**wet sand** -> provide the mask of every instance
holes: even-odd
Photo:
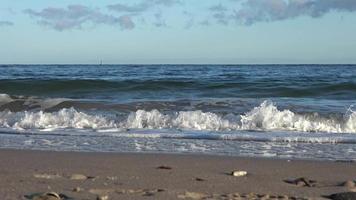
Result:
[[[0,150],[0,199],[4,200],[21,199],[34,199],[47,192],[56,192],[66,199],[184,199],[320,199],[334,193],[356,191],[356,187],[352,186],[352,181],[356,180],[356,163],[352,162],[318,161],[268,159],[219,156],[193,155],[159,154],[107,153],[83,153],[16,150]],[[230,174],[233,170],[247,171],[247,176],[235,177]],[[342,186],[347,180],[353,180],[346,186]]]

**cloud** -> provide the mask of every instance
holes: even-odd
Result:
[[[187,17],[187,20],[186,20],[184,28],[187,29],[188,29],[192,28],[195,24],[195,17],[193,13],[188,11],[183,11],[183,15]]]
[[[12,26],[15,24],[13,22],[7,21],[0,21],[0,27],[7,26]]]
[[[214,12],[224,12],[228,10],[227,8],[220,3],[221,4],[211,6],[209,9],[210,10]]]
[[[220,3],[220,4],[212,6],[208,9],[212,12],[212,16],[218,24],[228,25],[229,21],[231,16],[230,16],[227,14],[228,10],[225,6]]]
[[[130,15],[125,15],[118,17],[111,15],[105,14],[101,12],[97,9],[93,9],[86,6],[80,5],[70,5],[65,8],[59,8],[49,7],[44,9],[40,11],[37,11],[30,9],[23,10],[25,11],[23,12],[35,18],[37,18],[37,22],[42,25],[50,27],[56,30],[61,31],[73,29],[82,29],[86,25],[96,25],[100,24],[113,25],[117,25],[124,29],[131,29],[135,27],[135,25],[131,19]]]
[[[141,2],[134,4],[127,4],[119,3],[106,6],[109,10],[114,11],[117,13],[121,13],[130,14],[133,16],[138,16],[150,11],[153,11],[151,21],[153,18],[153,20],[152,24],[157,27],[167,27],[166,21],[162,13],[161,9],[164,8],[170,7],[177,4],[181,4],[182,3],[178,0],[142,0]],[[154,8],[159,8],[158,10],[154,10]],[[146,20],[151,18],[149,18],[145,17]]]
[[[157,27],[166,27],[167,25],[165,21],[162,16],[162,13],[160,12],[158,12],[154,14],[154,16],[156,20],[156,22],[152,23]]]
[[[210,21],[208,20],[204,20],[198,23],[203,26],[207,26],[211,25]]]
[[[120,3],[116,4],[108,5],[108,9],[118,12],[140,13],[148,10],[154,7],[159,6],[163,6],[168,7],[172,6],[176,4],[180,4],[181,2],[178,0],[144,0],[139,3],[133,5],[129,5]]]
[[[233,18],[239,22],[246,25],[250,25],[259,22],[277,21],[289,19],[294,18],[301,16],[309,16],[315,18],[320,17],[332,11],[348,12],[352,12],[356,11],[356,0],[246,0],[241,3],[240,8],[234,11]]]
[[[135,27],[135,23],[132,20],[132,19],[130,15],[122,15],[124,16],[120,16],[119,19],[120,26],[124,29],[133,29]]]
[[[181,2],[188,2],[188,0],[139,0],[134,3],[120,3],[107,5],[105,12],[97,8],[93,8],[83,5],[70,5],[62,8],[54,7],[50,7],[40,10],[27,9],[23,12],[36,20],[38,24],[52,28],[59,31],[75,29],[82,29],[97,25],[104,25],[117,26],[124,30],[134,29],[138,24],[146,24],[157,27],[170,27],[170,20],[177,22],[177,19],[181,21],[186,29],[193,28],[197,26],[206,26],[214,24],[230,25],[234,22],[240,25],[250,25],[262,22],[269,22],[286,20],[296,18],[302,16],[308,16],[314,18],[319,18],[330,12],[356,12],[356,0],[226,0],[214,1],[219,3],[214,4],[209,7],[198,10],[195,7],[188,12],[183,10],[187,7]],[[0,26],[11,26],[13,22],[0,21]],[[177,15],[182,14],[177,17],[167,18],[167,16]]]

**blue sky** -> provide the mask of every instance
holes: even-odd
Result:
[[[149,64],[159,63],[228,64],[299,63],[356,63],[356,0],[350,0],[95,0],[34,0],[30,1],[20,0],[1,0],[0,9],[0,64],[65,64],[98,63],[102,60],[108,64],[144,63]]]

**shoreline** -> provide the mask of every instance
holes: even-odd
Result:
[[[190,157],[190,156],[194,157],[198,156],[209,157],[219,157],[227,159],[230,158],[246,159],[269,160],[291,161],[319,162],[325,162],[348,163],[356,163],[356,159],[337,159],[315,158],[302,158],[294,157],[272,156],[258,156],[252,155],[254,156],[241,155],[217,153],[193,152],[169,152],[147,151],[101,151],[99,152],[94,150],[90,151],[80,150],[67,150],[59,149],[61,150],[38,149],[30,149],[32,148],[27,149],[25,148],[23,149],[7,147],[3,148],[0,147],[0,151],[28,151],[37,152],[58,153],[91,154],[95,155],[96,154],[104,154],[102,155],[108,154],[137,155],[160,155],[183,156]]]
[[[29,199],[24,196],[52,191],[63,194],[74,199],[95,199],[101,196],[112,199],[235,199],[239,195],[241,199],[249,199],[248,195],[277,197],[305,199],[309,198],[320,199],[325,196],[341,192],[356,191],[356,187],[339,186],[345,182],[356,178],[356,162],[343,162],[329,161],[265,158],[253,158],[243,157],[188,154],[154,153],[134,153],[64,152],[29,150],[0,149],[0,194],[5,200],[18,199]],[[314,182],[312,186],[299,186],[286,182],[303,177]],[[235,177],[230,174],[235,170],[247,171],[247,176]]]

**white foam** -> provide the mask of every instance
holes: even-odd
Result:
[[[134,113],[131,113],[128,118],[126,124],[122,124],[128,128],[142,128],[155,129],[166,128],[170,126],[171,119],[169,115],[164,115],[157,110],[153,110],[148,112],[143,110],[139,110]]]
[[[313,117],[302,115],[296,114],[289,110],[278,110],[276,106],[272,102],[268,101],[264,101],[260,106],[256,107],[251,111],[241,116],[241,130],[266,130],[271,131],[275,130],[307,132],[317,132],[340,133],[356,133],[356,113],[350,109],[344,117],[344,121],[338,121],[334,119],[328,119],[320,117]]]
[[[0,128],[9,128],[17,130],[39,130],[50,131],[69,128],[74,129],[87,129],[102,132],[112,132],[124,129],[183,129],[205,131],[234,131],[243,130],[268,131],[318,132],[339,133],[356,133],[356,112],[351,109],[346,113],[343,119],[324,118],[317,115],[312,116],[297,114],[289,110],[279,110],[271,101],[265,101],[259,106],[241,116],[229,115],[222,116],[211,112],[193,111],[182,111],[172,114],[165,114],[156,110],[147,111],[143,110],[139,110],[130,114],[125,121],[113,120],[101,115],[93,115],[78,111],[73,108],[67,109],[62,109],[57,112],[42,112],[44,111],[32,112],[27,111],[19,112],[12,112],[6,111],[0,112]]]
[[[216,114],[208,112],[205,113],[201,111],[181,111],[175,119],[173,119],[172,123],[175,127],[180,128],[192,129],[197,130],[212,130],[216,131],[223,130],[233,130],[239,128],[234,123],[229,121],[222,118]]]
[[[11,128],[19,130],[34,129],[38,129],[51,131],[52,130],[68,128],[81,129],[92,129],[113,128],[117,125],[112,121],[107,119],[101,116],[91,115],[81,112],[76,111],[74,108],[67,109],[65,108],[57,112],[49,113],[41,111],[37,112],[30,112],[26,111],[22,112],[9,112],[11,111],[0,112],[0,127],[6,127]]]

